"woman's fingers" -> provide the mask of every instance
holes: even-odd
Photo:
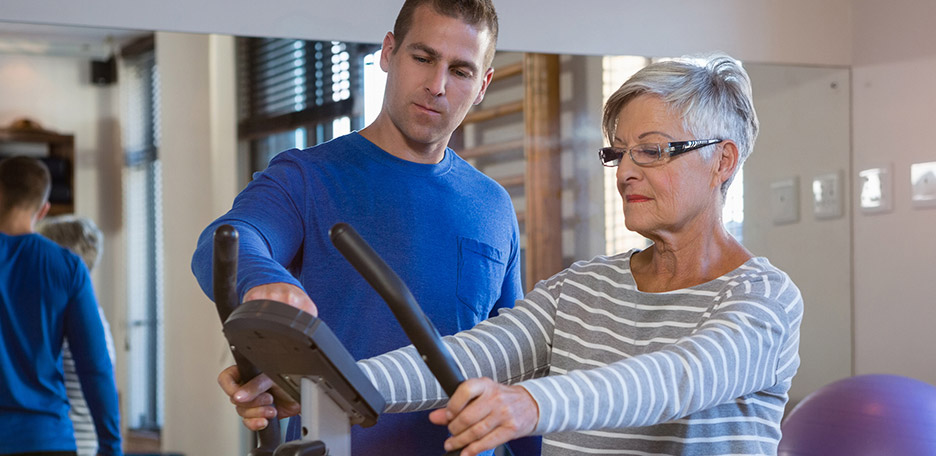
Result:
[[[512,436],[511,432],[502,428],[498,428],[493,431],[488,433],[482,438],[473,442],[467,446],[462,448],[461,456],[475,456],[483,452],[497,447],[516,438]],[[453,446],[452,449],[458,448],[457,446]]]
[[[472,379],[463,383],[452,397],[447,407],[430,413],[430,419],[433,423],[447,426],[452,435],[446,442],[445,447],[447,451],[463,447],[463,455],[474,455],[493,448],[508,441],[530,434],[535,427],[538,419],[538,407],[530,394],[523,387],[501,385],[489,379]]]

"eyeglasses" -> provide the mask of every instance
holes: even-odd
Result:
[[[607,167],[615,167],[619,165],[625,153],[629,155],[633,162],[639,165],[644,166],[710,145],[720,143],[723,139],[708,139],[704,140],[695,140],[664,143],[639,144],[629,148],[607,147],[599,149],[599,157],[603,165]]]

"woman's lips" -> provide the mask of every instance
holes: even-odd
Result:
[[[636,195],[627,195],[625,198],[628,203],[633,203],[650,201],[650,198],[642,195],[638,195],[634,194]]]

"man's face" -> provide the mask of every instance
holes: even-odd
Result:
[[[451,134],[464,118],[471,106],[481,102],[493,71],[486,66],[485,55],[491,43],[491,33],[485,28],[480,30],[457,19],[437,14],[429,6],[421,6],[415,11],[410,30],[406,33],[402,42],[396,41],[391,33],[384,40],[381,56],[381,68],[388,73],[387,84],[383,106],[395,126],[407,140],[419,144],[447,143]]]

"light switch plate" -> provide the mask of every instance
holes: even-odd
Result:
[[[888,164],[877,168],[871,168],[863,170],[859,172],[859,186],[860,190],[859,203],[862,212],[867,213],[882,213],[892,211],[893,191],[893,183],[891,165]]]
[[[842,205],[843,197],[841,189],[841,180],[839,172],[834,172],[821,175],[814,178],[812,183],[814,216],[818,219],[829,219],[841,217],[843,212]]]
[[[771,210],[773,223],[776,225],[795,223],[799,221],[799,204],[798,177],[795,177],[771,183]]]
[[[911,195],[913,207],[936,207],[936,162],[927,162],[923,163],[916,163],[911,165]]]

